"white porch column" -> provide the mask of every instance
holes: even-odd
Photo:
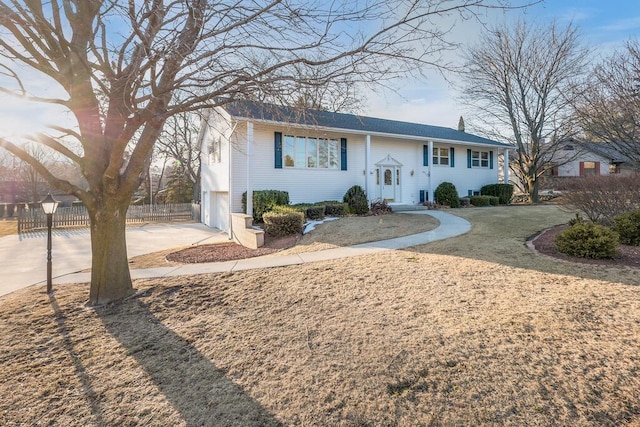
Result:
[[[253,123],[251,122],[247,122],[247,161],[246,168],[247,166],[246,177],[246,189],[247,193],[246,202],[246,214],[253,216],[253,211],[252,198],[253,190],[251,178],[251,172],[252,168],[251,164],[254,140]]]
[[[431,139],[428,144],[428,173],[427,171],[428,179],[428,202],[435,202],[432,180],[432,175],[433,167],[432,169],[433,157],[433,142]]]
[[[370,200],[374,199],[370,193],[370,178],[371,158],[370,160],[371,152],[371,139],[370,135],[366,135],[365,152],[365,169],[364,174],[365,186],[364,190],[368,199]]]
[[[503,159],[504,162],[503,167],[504,183],[507,184],[509,183],[509,149],[504,149]]]

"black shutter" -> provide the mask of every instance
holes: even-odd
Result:
[[[274,156],[275,160],[274,162],[275,168],[282,168],[282,156],[283,152],[282,143],[282,133],[280,132],[275,132],[274,137]]]
[[[341,170],[346,171],[347,169],[347,139],[345,138],[341,138]]]

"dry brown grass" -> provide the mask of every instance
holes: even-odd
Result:
[[[385,425],[637,425],[640,420],[640,333],[640,281],[637,270],[595,279],[599,266],[575,266],[518,251],[534,222],[552,223],[551,215],[562,216],[556,208],[520,208],[452,210],[476,221],[473,229],[466,237],[476,248],[464,246],[464,236],[407,251],[399,251],[285,268],[137,281],[138,296],[119,305],[86,309],[87,285],[61,286],[50,300],[40,288],[23,290],[0,299],[0,425],[222,425],[255,426],[267,425],[346,426]],[[478,252],[490,250],[488,235],[497,242],[497,256]],[[555,263],[560,273],[545,272]]]
[[[9,219],[0,219],[0,237],[4,237],[5,236],[18,234],[17,231],[17,220]]]

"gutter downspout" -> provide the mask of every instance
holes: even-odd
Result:
[[[229,186],[227,215],[228,221],[228,236],[229,240],[233,240],[233,236],[232,209],[233,182],[232,163],[232,137],[238,125],[237,121],[231,128],[227,139],[228,143],[228,178]]]

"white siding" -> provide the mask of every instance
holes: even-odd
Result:
[[[559,150],[555,157],[556,163],[564,163],[558,166],[558,176],[563,177],[569,177],[580,176],[580,162],[600,162],[600,175],[609,175],[609,160],[594,153],[584,150],[576,154],[576,151],[570,151],[566,152]],[[566,162],[565,158],[571,159],[570,161]],[[563,158],[563,155],[568,156]]]

